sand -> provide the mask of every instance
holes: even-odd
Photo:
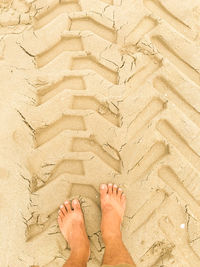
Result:
[[[200,5],[198,0],[71,0],[12,0],[0,0],[0,7],[0,145],[0,267],[61,267],[69,255],[70,250],[59,230],[57,222],[58,207],[67,199],[78,197],[81,201],[91,245],[91,255],[88,266],[93,267],[100,266],[104,250],[100,229],[99,183],[112,182],[120,185],[126,193],[128,201],[123,226],[123,238],[138,267],[195,267],[200,266],[200,58]]]

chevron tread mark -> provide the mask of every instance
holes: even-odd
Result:
[[[73,57],[71,69],[74,70],[90,69],[98,73],[103,77],[109,81],[114,84],[118,84],[118,75],[117,71],[114,71],[105,66],[97,61],[93,56],[88,56],[84,57]]]
[[[49,129],[37,129],[37,131],[35,135],[36,142],[36,146],[39,146],[51,139],[59,133],[66,129],[75,130],[79,131],[82,130],[82,131],[86,130],[83,118],[80,116],[64,116],[58,120],[50,127],[47,128]]]
[[[182,184],[179,177],[176,174],[169,166],[164,166],[160,169],[159,170],[159,174],[160,178],[164,180],[166,184],[168,184],[182,199],[186,201],[186,202],[190,207],[194,214],[199,221],[200,218],[199,213],[200,209],[200,205],[198,203],[194,198],[187,190]]]
[[[193,150],[183,137],[182,137],[180,133],[177,132],[174,128],[168,121],[164,120],[160,120],[157,124],[156,127],[161,133],[164,136],[169,140],[169,142],[173,144],[194,166],[198,170],[200,170],[200,158],[197,152]]]
[[[149,63],[142,67],[128,79],[128,83],[132,90],[135,90],[141,87],[146,80],[155,72],[162,66],[161,62],[157,60],[154,58],[155,59],[151,59]]]
[[[66,38],[62,38],[61,42],[60,42],[53,47],[49,50],[44,52],[36,57],[36,59],[37,67],[40,68],[44,66],[57,56],[64,51],[82,51],[83,49],[82,40],[81,42],[81,37],[74,37],[68,38],[64,37]]]
[[[90,139],[78,138],[74,138],[74,139],[72,142],[72,151],[77,152],[86,151],[90,151],[94,153],[102,159],[103,161],[109,165],[118,172],[120,172],[121,167],[120,164],[120,159],[118,158],[118,154],[115,150],[114,152],[115,153],[117,158],[115,158],[109,154],[99,145],[97,141],[92,138]]]
[[[190,265],[188,266],[196,266],[200,264],[200,258],[191,248],[188,243],[188,240],[184,238],[177,238],[177,236],[181,236],[182,234],[180,230],[175,228],[172,223],[168,217],[164,217],[160,219],[159,223],[160,227],[162,230],[170,240],[170,241],[174,243],[176,247],[181,253],[183,255],[187,255],[186,258],[185,256],[183,261],[181,255],[181,260],[184,262],[182,263],[186,262]]]
[[[80,11],[80,7],[78,3],[78,1],[65,1],[67,2],[61,1],[61,3],[60,3],[56,1],[54,5],[51,6],[42,12],[38,14],[35,18],[34,23],[34,29],[36,30],[41,28],[54,19],[54,18],[63,13],[68,13],[76,11]]]
[[[38,100],[37,102],[39,106],[40,105],[59,93],[65,90],[65,89],[78,90],[84,90],[86,89],[84,81],[82,77],[70,75],[71,76],[63,76],[62,79],[61,79],[50,85],[44,86],[39,88],[37,92]]]
[[[85,30],[90,31],[111,42],[111,43],[115,43],[116,42],[116,38],[117,36],[115,31],[111,28],[109,28],[97,22],[93,19],[89,17],[84,17],[86,18],[73,18],[71,22],[71,24],[69,30],[74,31],[83,31]]]
[[[157,15],[164,19],[170,24],[178,31],[183,34],[188,38],[192,40],[194,40],[196,36],[196,34],[195,33],[191,31],[190,26],[186,24],[173,14],[162,4],[160,0],[143,0],[144,6],[152,12]]]
[[[167,94],[169,99],[178,106],[181,110],[188,115],[190,119],[200,127],[200,115],[197,109],[191,105],[188,101],[176,88],[171,85],[169,81],[167,81],[164,77],[160,76],[161,77],[157,76],[153,81],[154,88],[156,89],[163,94]]]
[[[100,114],[106,119],[115,125],[118,126],[120,125],[119,120],[119,114],[116,114],[111,111],[107,105],[104,105],[100,103],[94,97],[82,96],[74,96],[73,98],[73,102],[72,109],[78,109],[82,110],[89,109],[97,111]]]
[[[192,67],[174,51],[172,47],[167,44],[167,42],[158,36],[153,36],[151,39],[153,44],[156,46],[160,53],[161,53],[170,60],[173,64],[177,66],[180,71],[187,75],[189,79],[190,79],[194,82],[199,86],[200,85],[200,81],[199,79],[200,75],[198,71]]]
[[[157,21],[149,16],[150,17],[146,16],[145,17],[141,19],[134,29],[125,37],[125,41],[126,43],[130,43],[132,46],[133,44],[135,45],[141,40],[144,35],[148,33],[152,30],[157,26]]]

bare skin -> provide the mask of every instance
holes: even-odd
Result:
[[[100,187],[101,206],[102,214],[101,228],[102,236],[105,246],[105,251],[103,259],[103,264],[113,265],[118,264],[124,263],[136,266],[133,261],[128,251],[122,241],[121,226],[124,214],[126,203],[126,198],[122,191],[122,189],[117,187],[117,185],[107,184],[109,185],[103,184]],[[67,201],[60,207],[58,219],[58,223],[61,231],[64,237],[67,241],[71,249],[71,253],[69,258],[63,267],[82,267],[86,266],[89,258],[90,253],[89,242],[88,237],[86,233],[83,214],[78,200],[72,200],[72,208],[69,201]]]
[[[69,258],[65,264],[64,263],[63,267],[68,267],[68,266],[72,267],[74,266],[79,267],[86,266],[89,258],[90,251],[90,247],[88,237],[86,233],[84,219],[82,211],[80,205],[79,201],[76,199],[72,201],[72,205],[69,201],[67,201],[62,205],[60,207],[58,219],[58,222],[61,232],[68,243],[71,249],[71,253]]]
[[[107,184],[109,185],[103,184],[100,187],[101,205],[102,215],[101,228],[102,236],[105,246],[105,251],[103,259],[103,264],[111,265],[120,264],[128,264],[136,266],[133,260],[125,246],[122,240],[121,227],[121,223],[122,223],[126,205],[126,198],[121,188],[118,188],[117,185]]]

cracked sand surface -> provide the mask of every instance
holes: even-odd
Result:
[[[91,245],[91,256],[87,266],[92,267],[100,266],[104,250],[100,229],[101,216],[99,198],[99,184],[111,182],[119,184],[127,195],[127,207],[123,224],[123,234],[125,242],[138,267],[195,267],[200,266],[200,78],[200,5],[198,0],[172,1],[174,0],[60,0],[10,0],[0,2],[0,121],[1,125],[0,144],[0,210],[1,218],[0,267],[61,267],[70,253],[69,248],[59,230],[56,219],[59,205],[67,199],[79,197],[85,217],[87,231]]]

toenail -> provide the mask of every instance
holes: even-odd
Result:
[[[60,208],[63,208],[63,205],[61,205]]]
[[[117,188],[117,186],[118,185],[114,184],[114,187]]]
[[[108,186],[112,186],[112,183],[109,183]]]
[[[122,191],[121,187],[120,189],[119,187],[118,190]]]
[[[65,204],[68,204],[70,202],[66,201],[65,200]]]
[[[78,204],[78,200],[74,199],[76,200],[73,200],[74,205],[75,204]]]
[[[105,184],[102,184],[101,187],[101,189],[105,189],[106,188]]]

